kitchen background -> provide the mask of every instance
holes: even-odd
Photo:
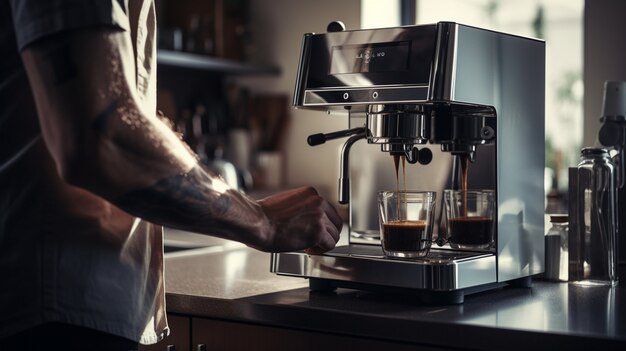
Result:
[[[291,103],[302,37],[306,32],[325,32],[328,22],[341,19],[349,29],[395,26],[412,21],[419,24],[446,20],[545,39],[547,44],[546,72],[546,188],[555,199],[567,191],[567,167],[577,164],[580,147],[595,144],[602,101],[602,88],[605,80],[626,80],[626,24],[621,17],[626,13],[626,1],[620,0],[418,0],[315,0],[158,0],[160,53],[159,108],[174,121],[177,128],[207,164],[224,174],[226,178],[244,190],[259,195],[282,188],[307,184],[315,186],[325,196],[335,202],[341,141],[330,141],[322,147],[311,148],[306,142],[307,136],[314,133],[335,131],[348,127],[347,116],[293,109]]]

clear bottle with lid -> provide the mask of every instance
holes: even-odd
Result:
[[[568,281],[568,215],[564,214],[554,214],[550,216],[551,226],[545,236],[545,269],[544,278],[549,281],[564,282]]]
[[[576,229],[571,228],[569,235],[569,281],[574,284],[587,286],[602,285],[616,286],[618,281],[617,262],[617,204],[615,176],[615,168],[606,149],[594,148],[583,148],[581,152],[581,160],[577,169],[577,179],[576,198],[572,201],[577,201],[575,214],[570,213],[570,216],[575,215]]]

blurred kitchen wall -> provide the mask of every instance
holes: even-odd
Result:
[[[603,91],[603,85],[606,80],[617,80],[626,81],[626,0],[621,0],[585,0],[584,23],[584,84],[585,88],[584,101],[584,112],[585,116],[583,146],[591,146],[595,145],[600,124],[599,118],[602,111]]]
[[[336,20],[342,20],[348,29],[359,29],[360,25],[361,0],[318,0],[314,1],[302,0],[250,0],[250,24],[253,47],[250,54],[250,61],[279,67],[282,73],[277,77],[253,77],[237,78],[237,83],[249,88],[253,92],[288,95],[290,119],[283,151],[284,181],[286,187],[302,185],[313,185],[332,202],[336,204],[338,175],[339,153],[344,140],[332,141],[318,147],[310,147],[306,142],[307,136],[314,133],[335,131],[349,127],[347,115],[328,115],[324,112],[297,110],[291,107],[291,103],[303,34],[311,32],[326,32],[327,23]]]

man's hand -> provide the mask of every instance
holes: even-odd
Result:
[[[305,249],[307,253],[316,254],[328,251],[334,248],[339,238],[343,222],[336,210],[327,200],[318,195],[317,191],[311,187],[302,187],[273,195],[259,201],[258,202],[273,227],[273,234],[267,242],[269,246],[259,249],[276,252]]]

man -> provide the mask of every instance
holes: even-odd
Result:
[[[334,208],[311,188],[294,189],[256,202],[227,187],[221,179],[206,172],[191,152],[156,115],[155,9],[152,1],[59,0],[55,1],[0,0],[0,46],[3,57],[0,61],[0,270],[5,275],[0,290],[0,349],[32,349],[44,345],[49,348],[78,349],[104,350],[131,349],[138,343],[154,343],[168,333],[164,313],[162,234],[152,223],[236,240],[263,251],[307,250],[317,254],[334,248],[343,223]]]

